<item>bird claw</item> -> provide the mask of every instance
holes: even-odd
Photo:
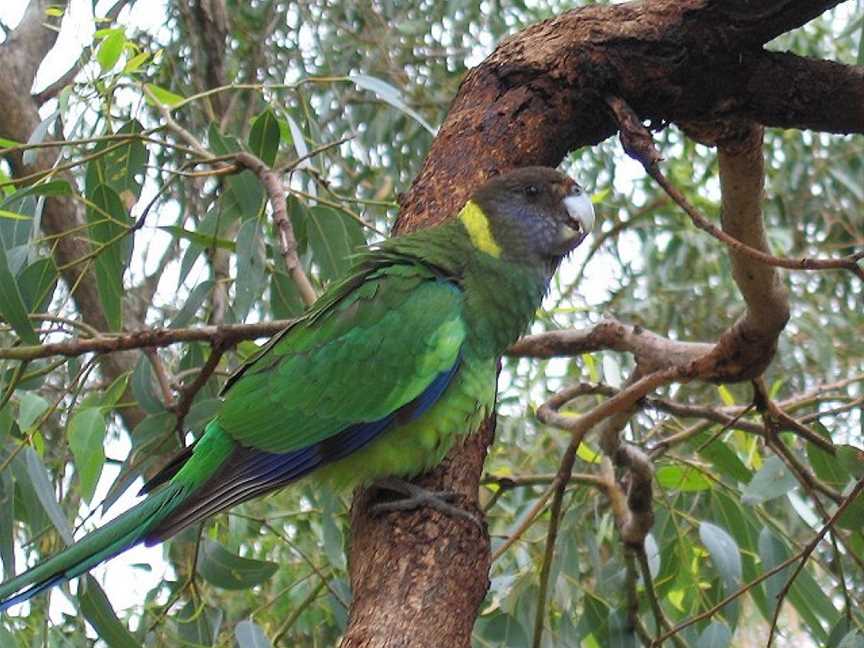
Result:
[[[376,491],[390,491],[403,496],[399,499],[388,501],[380,501],[370,506],[368,510],[373,515],[381,515],[385,513],[397,511],[406,511],[424,507],[430,508],[455,518],[467,519],[483,531],[484,526],[477,516],[470,512],[452,504],[458,498],[457,493],[450,491],[432,491],[406,481],[394,478],[388,478],[376,482],[374,486]]]

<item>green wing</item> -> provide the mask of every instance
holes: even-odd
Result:
[[[360,281],[344,282],[322,297],[322,306],[273,341],[230,382],[218,421],[219,427],[240,445],[272,453],[286,453],[324,441],[351,426],[382,420],[421,396],[439,376],[453,370],[465,338],[461,290],[453,283],[440,279],[423,267],[412,265],[394,265],[377,270]]]

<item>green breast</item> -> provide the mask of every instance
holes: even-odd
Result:
[[[382,434],[368,445],[345,458],[327,466],[317,472],[315,476],[337,489],[350,488],[362,484],[368,484],[385,476],[412,477],[424,472],[441,462],[452,446],[461,438],[475,432],[494,406],[496,387],[496,361],[492,359],[479,359],[466,352],[461,368],[440,399],[417,419],[409,423],[395,426]]]

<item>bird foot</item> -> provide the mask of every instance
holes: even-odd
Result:
[[[474,514],[451,503],[457,498],[457,493],[450,491],[432,491],[403,480],[395,478],[387,478],[377,481],[373,486],[377,496],[380,491],[388,491],[402,495],[400,499],[376,502],[369,507],[369,512],[374,515],[380,515],[388,512],[399,511],[407,511],[423,507],[427,507],[456,518],[466,519],[479,527],[482,532],[484,526],[481,520]]]

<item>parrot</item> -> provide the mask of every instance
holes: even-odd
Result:
[[[75,543],[0,586],[0,612],[76,576],[138,544],[156,545],[191,525],[245,501],[275,491],[312,473],[335,489],[379,484],[401,498],[375,504],[373,513],[427,506],[449,513],[460,512],[443,497],[406,481],[436,466],[458,441],[477,431],[494,407],[499,356],[529,328],[561,261],[590,233],[595,218],[591,199],[573,179],[549,167],[526,167],[496,175],[477,188],[459,212],[439,225],[370,245],[356,254],[347,275],[331,284],[300,318],[270,340],[225,382],[221,412],[207,424],[197,441],[182,451],[140,489],[147,498]]]

